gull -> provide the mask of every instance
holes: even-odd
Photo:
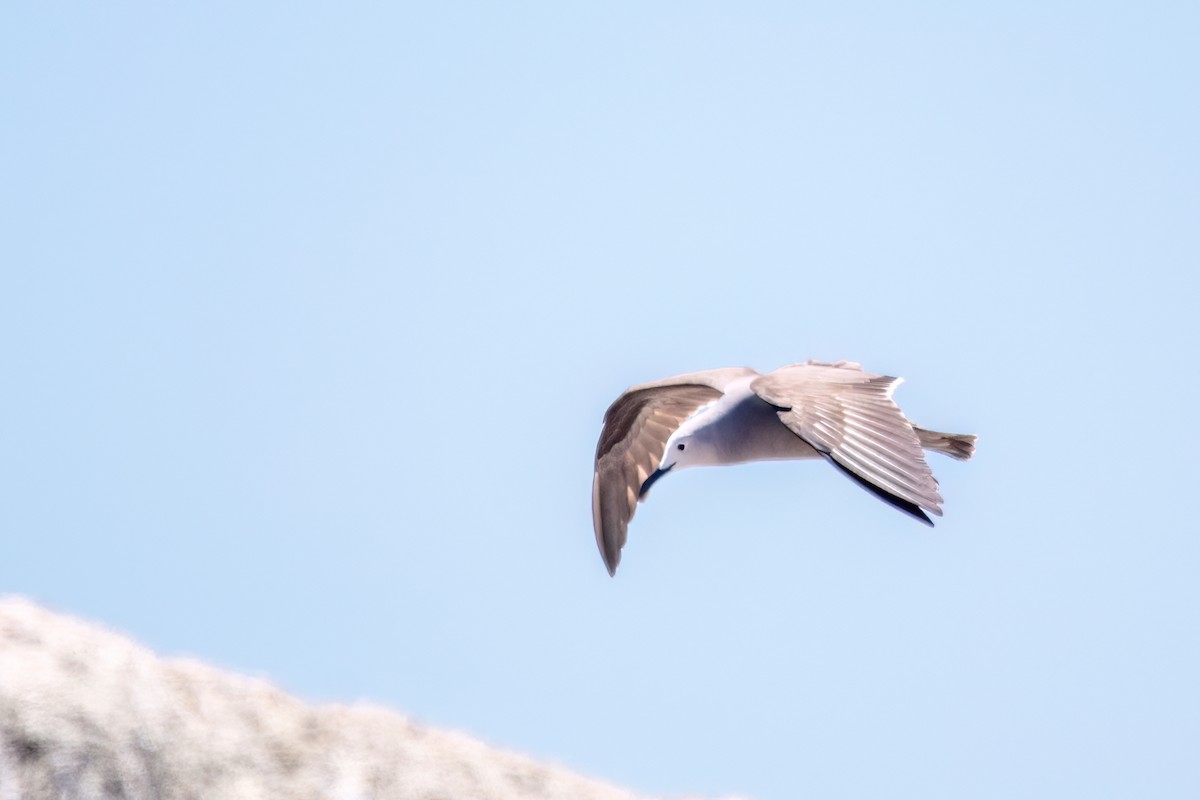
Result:
[[[891,398],[902,379],[865,372],[860,364],[851,361],[825,362],[812,360],[763,374],[748,368],[726,368],[691,373],[637,385],[625,391],[606,411],[596,453],[593,486],[593,518],[597,544],[610,575],[614,575],[627,539],[628,523],[654,483],[669,472],[689,467],[729,465],[764,460],[822,459],[893,507],[931,526],[927,512],[941,517],[942,498],[922,450],[929,449],[962,461],[972,457],[977,436],[929,431],[910,422]]]

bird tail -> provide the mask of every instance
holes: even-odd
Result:
[[[977,436],[970,434],[955,434],[932,431],[914,425],[913,427],[923,448],[941,453],[958,460],[969,460],[974,453]]]

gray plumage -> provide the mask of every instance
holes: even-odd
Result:
[[[867,373],[857,363],[808,361],[762,375],[748,368],[730,368],[691,373],[631,387],[608,408],[597,447],[593,485],[593,518],[597,543],[610,574],[614,574],[626,539],[629,521],[654,481],[676,467],[733,464],[772,459],[824,459],[887,503],[931,525],[925,511],[940,517],[942,498],[922,450],[929,449],[964,461],[972,456],[976,436],[929,431],[911,424],[891,398],[901,379]]]

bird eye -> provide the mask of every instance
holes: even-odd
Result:
[[[678,445],[677,443],[677,448],[680,452],[681,451],[685,450],[685,444],[683,443],[679,443]]]

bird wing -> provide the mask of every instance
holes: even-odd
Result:
[[[855,362],[824,363],[812,361],[782,368],[753,380],[750,388],[764,400],[778,407],[778,416],[787,427],[819,451],[830,462],[885,501],[932,525],[922,509],[940,517],[942,499],[924,455],[919,435],[892,399],[893,390],[903,379],[867,373]]]
[[[633,516],[645,482],[661,461],[666,442],[680,425],[705,405],[722,396],[725,386],[736,378],[759,374],[750,369],[729,368],[691,373],[631,387],[610,406],[605,415],[596,453],[593,487],[593,519],[597,543],[610,575],[614,574],[627,538],[628,523]]]

